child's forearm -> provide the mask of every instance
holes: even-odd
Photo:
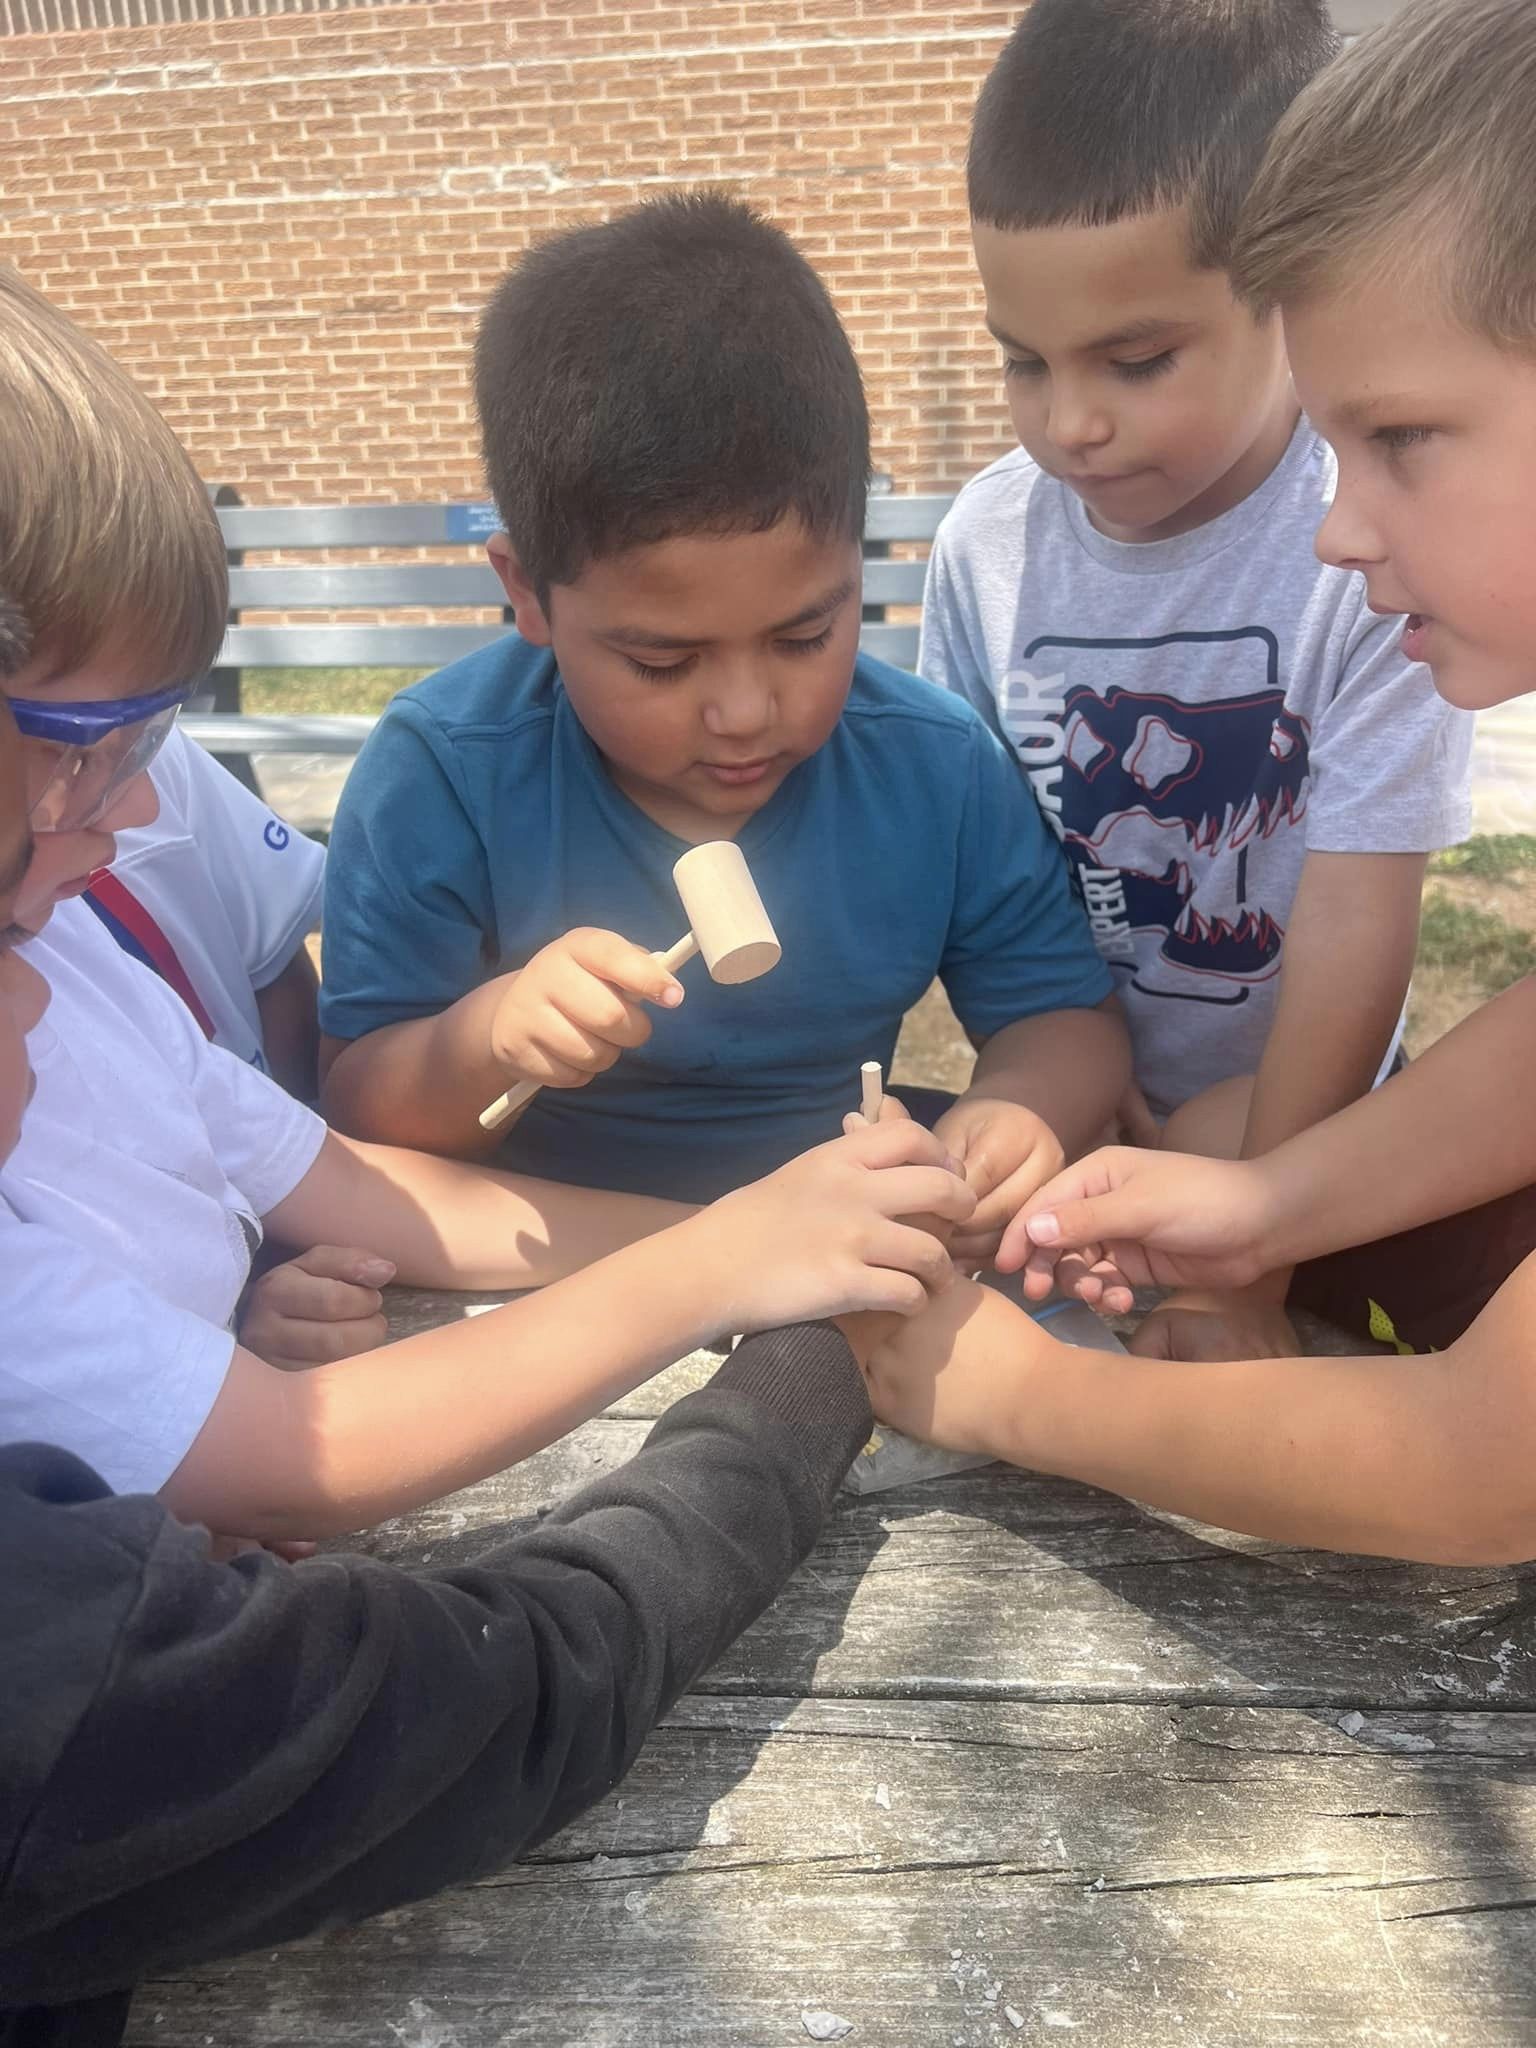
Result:
[[[280,1372],[240,1349],[208,1421],[162,1494],[179,1516],[235,1533],[274,1539],[333,1535],[372,1524],[487,1476],[533,1453],[718,1330],[731,1307],[730,1275],[714,1274],[714,1239],[686,1224],[665,1240],[636,1244],[594,1268],[501,1309],[412,1337],[367,1355],[297,1373]]]
[[[74,1997],[86,1957],[100,1982],[117,1982],[290,1936],[297,1926],[374,1913],[528,1852],[623,1775],[658,1718],[770,1600],[814,1543],[841,1477],[870,1428],[862,1380],[832,1331],[804,1326],[747,1341],[707,1387],[674,1405],[622,1469],[594,1480],[528,1529],[485,1531],[472,1570],[391,1570],[364,1556],[334,1555],[319,1572],[229,1572],[151,1521],[143,1502],[114,1501],[70,1458],[40,1451],[0,1474],[8,1567],[25,1584],[45,1571],[92,1591],[71,1623],[71,1648],[102,1675],[75,1705],[38,1698],[29,1725],[14,1708],[7,1721],[17,1763],[35,1754],[26,1839],[8,1873],[16,1896],[57,1896],[86,1864],[106,1875],[73,1903],[67,1942],[43,1914],[7,1927],[7,1983],[29,1997]],[[19,1728],[48,1726],[54,1744],[88,1710],[91,1770],[50,1770],[54,1748],[24,1743]],[[57,1601],[37,1604],[6,1640],[12,1667],[58,1628]],[[115,1788],[131,1779],[148,1814],[174,1802],[175,1820],[124,1829]],[[324,1802],[324,1855],[315,1856],[317,1802]],[[390,1767],[404,1739],[412,1768]],[[187,1783],[185,1756],[199,1757],[195,1785]]]
[[[1408,990],[1416,945],[1425,857],[1417,854],[1350,855],[1315,852],[1307,857],[1286,937],[1282,985],[1275,1019],[1256,1077],[1242,1148],[1243,1157],[1256,1157],[1338,1111],[1368,1091],[1386,1053]]]
[[[1053,1012],[1013,1023],[989,1038],[978,1055],[968,1095],[1014,1101],[1037,1114],[1055,1134],[1068,1160],[1099,1142],[1131,1075],[1129,1039],[1119,1006],[1112,997],[1094,1009]]]
[[[1536,978],[1527,978],[1487,1004],[1373,1093],[1277,1148],[1257,1164],[1270,1195],[1271,1226],[1265,1252],[1277,1266],[1363,1243],[1466,1210],[1536,1181],[1536,1091],[1521,1084],[1536,1029]]]
[[[366,1144],[331,1133],[299,1187],[264,1220],[278,1241],[305,1248],[342,1237],[394,1261],[401,1284],[460,1288],[533,1287],[544,1285],[686,1218],[689,1209],[672,1201],[563,1186],[389,1146]]]
[[[466,1158],[486,1158],[496,1151],[507,1133],[485,1131],[479,1123],[480,1112],[512,1085],[512,1079],[491,1056],[491,1021],[505,988],[505,977],[472,991],[437,1015],[393,1024],[346,1043],[327,1040],[322,1048],[321,1109],[336,1127],[360,1138]]]
[[[1504,1561],[1536,1555],[1536,1485],[1529,1449],[1536,1436],[1536,1374],[1531,1371],[1536,1282],[1524,1268],[1465,1339],[1443,1354],[1412,1358],[1302,1358],[1216,1364],[1115,1357],[1045,1341],[1021,1313],[971,1318],[959,1341],[992,1346],[1014,1358],[999,1454],[1020,1465],[1058,1473],[1200,1521],[1281,1542],[1446,1563]]]

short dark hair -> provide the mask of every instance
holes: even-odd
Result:
[[[868,415],[857,363],[825,288],[791,241],[752,207],[724,194],[703,191],[657,199],[601,224],[561,233],[531,250],[491,294],[476,340],[475,381],[487,476],[506,532],[536,590],[571,582],[595,558],[686,533],[764,531],[792,515],[816,536],[856,538],[862,530],[869,465]]]
[[[1097,226],[1188,203],[1191,259],[1197,268],[1226,269],[1240,210],[1279,118],[1340,47],[1325,0],[1033,0],[983,87],[975,110],[968,162],[969,209],[976,222],[1006,230],[1072,225]]]

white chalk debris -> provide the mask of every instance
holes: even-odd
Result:
[[[822,2042],[842,2040],[853,2032],[853,2023],[827,2010],[803,2008],[801,2014],[801,2023],[805,2032],[811,2039]]]

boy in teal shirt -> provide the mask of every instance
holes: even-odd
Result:
[[[869,426],[856,366],[823,287],[783,235],[736,201],[704,194],[659,202],[544,244],[493,295],[478,341],[477,385],[488,471],[506,531],[490,544],[519,632],[396,698],[357,764],[337,818],[325,913],[326,1107],[356,1134],[484,1155],[478,1110],[522,1078],[543,1086],[504,1146],[521,1168],[575,1183],[705,1200],[839,1128],[861,1060],[889,1062],[903,1014],[938,973],[980,1052],[973,1087],[937,1124],[983,1201],[961,1254],[984,1256],[1012,1207],[1100,1130],[1127,1076],[1123,1029],[1060,855],[1007,755],[970,706],[856,652]],[[697,971],[678,983],[651,958],[683,929],[670,869],[688,844],[738,839],[785,949],[781,966],[751,989],[718,988]]]

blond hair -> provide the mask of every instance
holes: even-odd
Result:
[[[1257,308],[1296,302],[1392,278],[1425,279],[1457,320],[1505,348],[1536,351],[1536,10],[1528,0],[1416,0],[1395,21],[1362,38],[1304,92],[1279,126],[1240,223],[1231,271],[1236,289]]]
[[[0,267],[0,589],[30,624],[33,650],[57,675],[81,666],[108,646],[130,646],[136,665],[166,684],[198,675],[212,664],[222,637],[227,610],[227,565],[217,520],[190,459],[151,403],[103,350],[9,268]]]

